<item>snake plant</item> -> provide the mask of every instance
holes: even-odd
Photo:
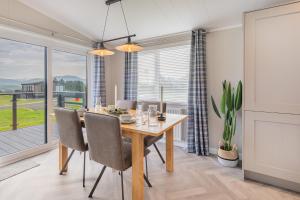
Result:
[[[243,82],[239,81],[236,89],[232,87],[230,82],[225,80],[222,84],[223,86],[223,92],[220,105],[220,113],[212,95],[211,98],[212,104],[214,111],[219,118],[224,120],[223,140],[224,146],[223,145],[224,150],[229,151],[233,150],[232,149],[232,144],[231,144],[233,136],[235,135],[236,129],[236,123],[237,113],[240,109],[242,105],[242,83]]]

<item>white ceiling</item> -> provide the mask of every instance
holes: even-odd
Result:
[[[290,0],[122,0],[128,22],[130,33],[137,33],[137,39],[142,39],[186,31],[198,27],[202,27],[212,29],[240,24],[242,23],[242,14],[243,12],[262,8],[286,2],[290,2]],[[28,6],[33,8],[50,17],[88,37],[93,40],[99,40],[101,37],[106,11],[105,0],[19,0]],[[105,39],[126,35],[126,31],[119,4],[111,5],[105,37]]]

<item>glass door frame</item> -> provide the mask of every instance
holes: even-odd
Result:
[[[91,91],[88,90],[91,88],[92,81],[91,78],[91,73],[92,69],[91,64],[93,59],[91,55],[87,54],[92,45],[90,46],[86,46],[72,43],[65,41],[49,36],[43,36],[43,35],[27,31],[3,25],[0,25],[0,38],[36,45],[45,47],[45,112],[45,130],[47,134],[45,134],[45,144],[43,144],[38,147],[26,150],[13,154],[8,155],[6,156],[0,157],[0,167],[15,162],[46,152],[57,147],[58,141],[56,140],[49,141],[48,139],[54,137],[51,137],[53,133],[51,119],[54,116],[51,112],[53,107],[52,100],[53,94],[52,59],[52,50],[64,51],[65,52],[82,55],[86,56],[87,63],[86,67],[87,67],[86,75],[87,73],[87,105],[90,106],[91,104]]]

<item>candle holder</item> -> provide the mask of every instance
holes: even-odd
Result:
[[[164,113],[159,113],[161,114],[157,117],[158,119],[158,121],[165,121],[166,119],[166,117],[162,114]]]

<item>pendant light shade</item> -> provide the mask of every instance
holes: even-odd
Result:
[[[100,43],[100,47],[98,48],[96,48],[90,51],[89,53],[94,55],[101,56],[106,56],[113,55],[114,53],[114,52],[109,50],[106,48],[105,47],[103,43]]]
[[[128,41],[127,43],[116,47],[117,50],[124,52],[129,52],[127,53],[133,52],[137,52],[143,50],[143,47],[142,47],[135,43],[132,43],[130,38],[129,36]]]
[[[126,39],[127,37],[128,41],[127,43],[116,47],[117,50],[124,52],[137,52],[143,50],[143,48],[135,43],[131,42],[131,37],[135,37],[136,35],[134,34],[130,35],[125,14],[121,0],[108,0],[105,2],[107,6],[108,5],[106,14],[104,26],[102,34],[102,38],[101,40],[100,47],[97,46],[97,47],[89,52],[91,54],[99,56],[109,56],[114,54],[114,52],[109,50],[106,47],[105,49],[104,43],[113,41],[117,40]],[[121,7],[124,20],[126,27],[127,32],[127,36],[116,38],[108,40],[102,40],[104,39],[105,29],[106,31],[107,20],[109,13],[110,5],[115,3],[119,2]]]

